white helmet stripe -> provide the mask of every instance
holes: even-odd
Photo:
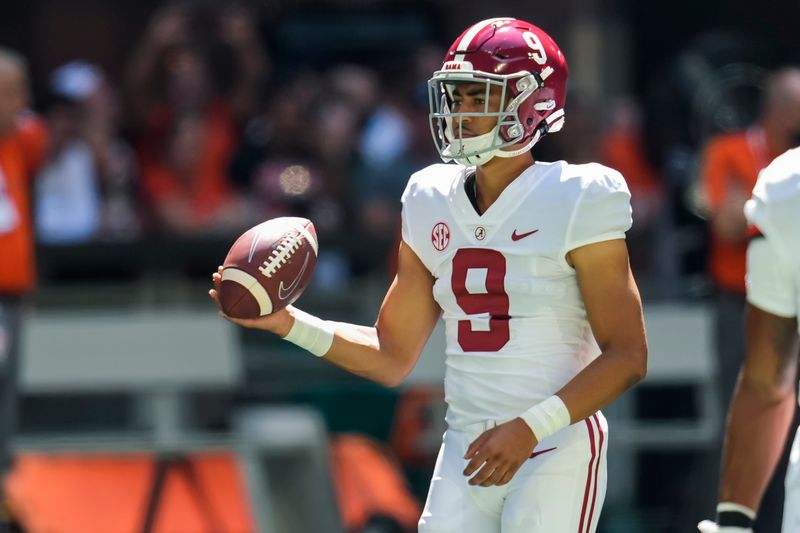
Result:
[[[545,120],[549,124],[561,117],[564,116],[564,111],[563,109],[559,109],[550,114]]]
[[[488,19],[475,24],[470,28],[460,41],[456,49],[458,51],[464,51],[468,50],[472,41],[479,32],[488,26],[496,22],[503,21],[510,21],[515,19],[508,17],[499,17],[497,18]],[[463,61],[464,57],[464,54],[456,54],[453,61]]]

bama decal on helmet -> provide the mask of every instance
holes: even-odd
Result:
[[[467,61],[446,61],[443,66],[442,69],[446,71],[463,70],[473,70],[473,66],[471,62]]]

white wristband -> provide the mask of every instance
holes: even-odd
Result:
[[[743,514],[751,520],[755,520],[757,515],[755,511],[743,505],[732,502],[720,502],[717,506],[716,513],[729,512],[737,512]]]
[[[520,417],[526,422],[533,432],[538,441],[540,442],[547,437],[570,425],[571,421],[571,416],[565,404],[558,395],[553,395],[521,414]]]
[[[294,319],[294,323],[288,334],[283,338],[310,352],[318,357],[324,356],[330,349],[334,339],[334,327],[332,323],[321,319],[298,309],[294,309],[292,313]]]

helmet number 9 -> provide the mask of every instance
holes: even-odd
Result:
[[[522,36],[528,46],[533,50],[532,58],[538,65],[544,65],[547,60],[546,52],[538,36],[530,31],[526,31]]]

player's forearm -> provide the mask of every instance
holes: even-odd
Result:
[[[394,355],[381,345],[379,334],[375,327],[360,326],[347,323],[336,322],[334,340],[330,350],[325,354],[324,359],[354,374],[390,387],[398,385],[411,369],[403,362],[406,358],[401,358]]]
[[[295,308],[291,308],[289,313],[285,314],[285,319],[281,324],[277,324],[272,331],[285,339],[293,342],[332,363],[354,374],[387,386],[394,386],[400,383],[410,370],[409,359],[400,357],[386,348],[386,343],[382,344],[378,330],[374,327],[362,326],[344,322],[322,321]],[[296,330],[297,321],[301,323],[311,320],[313,330],[320,323],[327,331],[327,342],[318,345],[317,338],[299,341],[289,333]]]
[[[615,400],[628,389],[644,378],[646,371],[647,349],[643,341],[640,345],[625,347],[610,347],[579,373],[557,393],[568,409],[573,423],[588,417]]]
[[[742,379],[732,402],[723,458],[720,500],[742,504],[751,509],[758,509],[765,490],[780,457],[791,423],[795,407],[794,390],[788,388],[768,394]]]

